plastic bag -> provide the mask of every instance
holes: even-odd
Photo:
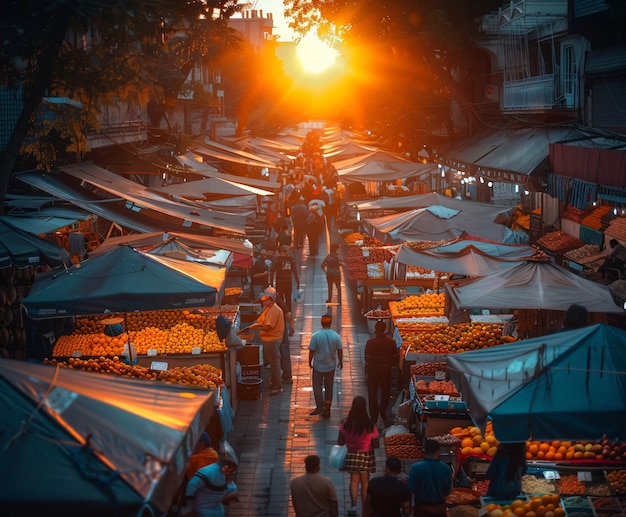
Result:
[[[239,336],[235,328],[231,326],[228,334],[225,339],[225,343],[229,349],[235,350],[239,350],[244,347],[244,343]]]
[[[345,471],[345,464],[347,453],[347,446],[343,445],[333,445],[330,452],[329,457],[329,463],[330,467],[338,471]]]
[[[226,339],[232,329],[232,324],[230,320],[226,317],[222,315],[217,316],[215,323],[216,325],[216,332],[220,340]]]

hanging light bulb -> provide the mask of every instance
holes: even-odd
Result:
[[[618,209],[615,207],[613,210],[613,214],[617,216],[618,212]]]
[[[480,176],[480,183],[483,184],[484,184],[484,177]]]
[[[487,185],[489,188],[493,187],[493,182],[489,181],[487,184]]]

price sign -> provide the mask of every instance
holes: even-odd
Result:
[[[157,349],[152,348],[147,350],[147,356],[154,356],[158,355],[157,353]]]
[[[445,372],[443,371],[436,371],[435,374],[435,379],[441,381],[441,380],[445,380]]]
[[[168,363],[166,362],[152,361],[150,367],[151,370],[162,371],[168,370]]]
[[[550,480],[560,479],[560,475],[558,471],[547,470],[543,473],[545,479]]]
[[[578,471],[577,476],[578,476],[578,480],[582,482],[589,482],[592,480],[592,476],[590,471]]]
[[[193,347],[191,353],[193,355],[200,355],[202,352],[202,348],[200,347]]]
[[[72,357],[82,357],[82,351],[80,350],[76,350],[72,352]]]
[[[434,396],[434,400],[437,401],[448,401],[450,398],[450,396],[448,395],[435,394]]]

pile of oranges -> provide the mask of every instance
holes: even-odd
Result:
[[[450,430],[450,434],[456,437],[460,440],[461,453],[464,457],[473,455],[477,456],[486,455],[493,457],[497,449],[498,442],[495,436],[490,422],[488,421],[484,437],[479,428],[474,426],[468,426],[464,428],[456,427]]]
[[[551,461],[566,460],[595,459],[602,458],[602,445],[590,442],[575,442],[554,440],[550,442],[534,441],[526,442],[527,449],[526,458],[532,460],[540,460]]]
[[[403,315],[436,316],[443,316],[445,303],[445,293],[425,293],[420,295],[411,295],[400,301],[396,302],[390,303],[390,307],[394,316]]]
[[[566,511],[562,508],[559,494],[547,494],[539,496],[534,496],[527,500],[519,499],[514,500],[510,504],[502,505],[493,503],[486,506],[489,517],[504,517],[508,516],[527,517],[565,517]]]

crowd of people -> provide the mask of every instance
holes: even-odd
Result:
[[[457,482],[450,465],[441,461],[439,442],[430,439],[424,440],[424,458],[413,464],[407,474],[402,471],[402,461],[394,456],[387,457],[382,476],[371,477],[376,471],[375,451],[384,428],[391,423],[390,406],[393,369],[398,365],[398,348],[384,320],[375,323],[375,335],[365,342],[364,355],[367,398],[358,395],[354,399],[347,417],[340,423],[337,444],[346,447],[345,470],[349,478],[350,505],[346,513],[354,517],[360,504],[364,517],[392,517],[413,515],[417,517],[447,517],[446,499]],[[258,329],[265,359],[270,371],[270,395],[275,396],[283,391],[282,384],[292,383],[292,369],[288,338],[294,333],[292,302],[300,290],[300,279],[292,251],[308,245],[308,257],[318,256],[320,235],[339,213],[341,204],[335,171],[323,161],[303,153],[292,182],[287,184],[283,193],[281,209],[272,224],[270,237],[258,252],[250,274],[253,296],[262,306],[261,315],[245,330]],[[336,371],[343,368],[343,345],[341,335],[332,329],[333,318],[330,311],[320,317],[321,329],[311,335],[308,345],[308,361],[311,372],[311,387],[315,404],[309,414],[327,421],[331,416]],[[236,463],[211,455],[211,464],[203,465],[203,457],[192,458],[185,496],[197,501],[197,515],[204,517],[223,516],[223,506],[238,494],[231,477],[237,468]],[[339,510],[337,491],[330,478],[320,473],[324,459],[313,453],[304,459],[305,474],[293,478],[290,483],[291,500],[297,517],[337,517]],[[525,470],[525,453],[521,452],[524,444],[501,444],[486,475],[491,481],[488,495],[498,500],[512,499],[521,493],[521,478]],[[327,283],[327,304],[341,304],[342,263],[339,246],[331,240],[328,253],[316,266],[324,272]],[[566,330],[588,325],[588,316],[585,307],[574,304],[566,313],[562,327]],[[620,256],[617,250],[609,258],[613,267]],[[515,317],[506,332],[517,333]],[[199,444],[198,454],[205,452],[206,445]]]

